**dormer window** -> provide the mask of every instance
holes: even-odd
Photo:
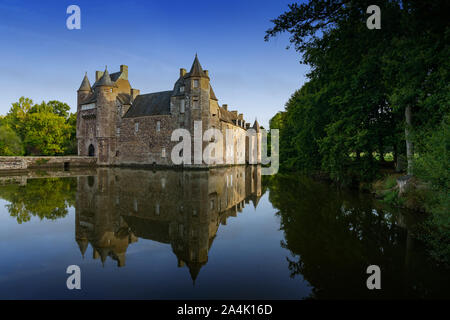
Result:
[[[180,92],[183,93],[185,89],[185,87],[183,86],[180,87]]]

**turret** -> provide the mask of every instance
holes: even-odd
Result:
[[[90,92],[91,90],[91,86],[89,80],[87,76],[87,72],[86,72],[79,89],[78,88],[78,92]]]
[[[106,67],[105,70],[102,76],[97,84],[97,87],[110,87],[114,86],[114,83],[112,82],[108,71]]]

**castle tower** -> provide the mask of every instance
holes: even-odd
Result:
[[[201,165],[202,161],[201,157],[195,157],[195,154],[201,155],[202,151],[198,148],[202,145],[202,150],[206,147],[207,142],[203,141],[203,132],[210,127],[210,110],[209,106],[210,94],[209,96],[210,88],[210,79],[208,73],[203,70],[196,54],[195,58],[190,71],[187,75],[186,80],[189,94],[191,110],[190,108],[191,116],[190,131],[193,136],[192,143],[192,149],[194,152],[194,157],[193,161],[194,165]],[[194,127],[201,121],[202,128],[201,129]],[[193,135],[196,130],[200,134]]]
[[[97,124],[96,133],[98,148],[98,164],[111,164],[113,161],[113,155],[115,154],[116,144],[116,137],[115,132],[116,128],[117,116],[115,105],[117,93],[114,92],[113,88],[115,85],[111,80],[108,70],[105,67],[105,71],[95,87],[96,99],[96,110],[97,108],[96,116]]]
[[[84,130],[82,130],[81,126],[82,122],[81,119],[81,107],[83,102],[87,101],[90,95],[92,95],[92,89],[88,78],[86,73],[79,88],[77,92],[77,120],[76,135],[78,143],[78,155],[83,155],[83,145],[81,145],[84,138],[85,134]]]
[[[261,131],[260,126],[256,118],[255,121],[253,125],[253,128],[256,132],[256,158],[257,156],[256,162],[257,164],[261,164],[262,157],[261,144],[262,140],[261,135]]]

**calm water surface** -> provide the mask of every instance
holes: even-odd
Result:
[[[383,298],[448,298],[449,271],[430,260],[421,245],[411,235],[417,220],[416,215],[384,207],[369,196],[339,191],[325,184],[298,177],[261,177],[259,168],[243,166],[206,171],[158,171],[123,169],[98,169],[90,171],[48,172],[31,172],[21,175],[0,177],[0,299],[27,298],[77,298],[228,299]],[[372,264],[380,265],[382,290],[370,291],[366,288],[366,267]],[[81,290],[68,290],[66,286],[66,267],[77,264],[81,269]]]

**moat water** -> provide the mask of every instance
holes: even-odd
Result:
[[[295,176],[261,177],[260,168],[240,166],[206,171],[190,171],[114,169],[102,168],[88,171],[48,172],[31,172],[27,174],[0,177],[0,299],[7,299],[222,299],[279,299],[412,298],[449,298],[450,271],[428,257],[422,245],[410,235],[420,218],[415,214],[386,207],[369,195],[340,191],[326,184]],[[367,290],[368,265],[379,265],[381,272],[381,290]],[[81,290],[67,290],[68,265],[78,265],[81,270]]]

